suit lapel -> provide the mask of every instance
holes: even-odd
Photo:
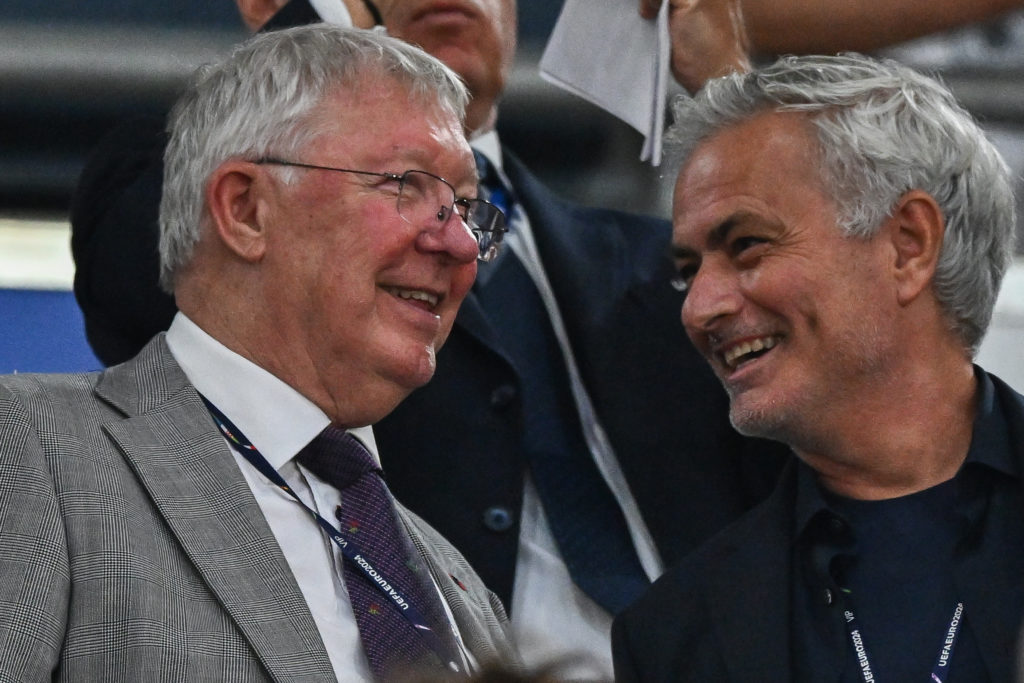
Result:
[[[592,349],[579,346],[589,340],[604,340],[603,328],[595,325],[595,321],[608,321],[612,317],[608,308],[623,298],[621,291],[631,285],[633,275],[626,247],[617,231],[601,229],[601,225],[582,222],[571,215],[573,209],[544,186],[512,155],[503,150],[504,169],[515,191],[517,201],[529,218],[533,236],[576,354],[586,356]],[[455,324],[510,363],[508,356],[502,351],[500,341],[476,295],[471,292],[462,305]],[[598,343],[592,348],[604,351],[606,344]],[[600,277],[595,277],[595,264],[599,264]],[[547,267],[548,263],[558,263],[558,268]],[[588,228],[585,235],[581,234],[580,226]]]
[[[320,635],[287,563],[253,495],[201,401],[172,358],[161,338],[149,344],[137,359],[107,371],[97,387],[97,394],[130,415],[126,419],[105,425],[104,430],[119,447],[192,564],[242,632],[269,673],[278,681],[291,681],[317,674],[324,680],[333,680],[333,671]]]
[[[1024,604],[1024,586],[1019,575],[1004,563],[998,561],[1000,550],[990,539],[1013,537],[1013,532],[1005,531],[1005,527],[1014,526],[1017,520],[1010,516],[1024,514],[1024,510],[1011,510],[1005,505],[996,505],[990,500],[990,510],[986,513],[985,536],[980,542],[980,548],[988,548],[988,552],[976,551],[957,570],[956,574],[965,610],[965,615],[993,680],[1011,680],[1013,676],[1013,651],[1016,646],[1021,622],[1020,604]],[[1019,474],[1024,474],[1024,402],[1019,394],[996,377],[990,375],[1008,424],[1012,456]],[[1019,484],[1024,485],[1024,476],[1019,476]],[[976,577],[985,577],[982,582]]]
[[[530,221],[531,229],[549,281],[571,335],[575,340],[588,338],[579,333],[573,334],[579,324],[606,319],[605,309],[622,298],[623,291],[629,287],[635,275],[630,262],[628,246],[620,233],[596,221],[601,211],[589,211],[587,222],[573,215],[574,208],[555,195],[527,170],[515,156],[505,152],[504,168]],[[558,264],[552,268],[546,264]]]
[[[456,318],[455,325],[487,348],[497,353],[504,358],[506,362],[512,363],[502,349],[498,335],[489,321],[474,288],[463,301]]]
[[[735,683],[784,683],[789,680],[790,664],[790,598],[791,546],[790,539],[794,468],[790,468],[784,482],[763,505],[756,509],[744,525],[732,548],[725,550],[730,556],[726,562],[716,563],[719,568],[708,580],[709,604],[713,606],[711,617],[713,629],[729,671],[729,680]]]

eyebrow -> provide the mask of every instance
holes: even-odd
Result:
[[[731,215],[710,230],[706,239],[709,249],[715,249],[725,243],[730,232],[750,216],[749,212],[738,212]],[[677,260],[698,257],[700,251],[690,247],[673,244],[671,250],[672,257]]]
[[[406,170],[419,170],[441,177],[454,187],[458,194],[458,186],[465,181],[467,188],[470,183],[475,187],[479,186],[480,180],[475,163],[472,164],[472,171],[463,178],[457,180],[439,173],[432,163],[437,157],[428,153],[423,149],[415,147],[396,147],[391,148],[386,160],[383,156],[379,159],[379,165],[386,166],[390,165],[394,167],[405,165],[403,169],[395,172],[400,173]]]

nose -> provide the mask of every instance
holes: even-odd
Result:
[[[741,306],[742,297],[738,289],[736,279],[722,268],[718,268],[706,258],[689,284],[681,312],[682,323],[691,336],[712,331],[718,323],[729,316],[738,312]]]
[[[427,252],[447,254],[452,260],[458,263],[463,263],[475,261],[479,253],[479,246],[475,236],[457,211],[448,210],[446,218],[437,225],[426,227],[418,234],[417,244],[420,249]]]

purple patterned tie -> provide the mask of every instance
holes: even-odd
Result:
[[[350,560],[344,561],[344,578],[365,651],[375,678],[387,680],[389,671],[402,668],[412,670],[425,666],[448,668],[457,652],[450,626],[427,569],[412,546],[404,527],[397,519],[393,499],[382,478],[380,467],[360,442],[344,430],[329,426],[298,454],[297,460],[322,479],[337,488],[341,494],[341,502],[336,511],[340,531],[368,558],[375,569],[410,603],[421,613],[437,636],[434,648],[440,647],[445,653],[436,653],[426,639],[401,612],[396,603],[390,599]]]

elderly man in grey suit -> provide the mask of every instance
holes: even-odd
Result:
[[[0,387],[0,680],[124,681],[342,681],[386,679],[399,667],[468,673],[488,661],[516,657],[506,642],[504,610],[455,550],[433,530],[389,497],[375,460],[372,433],[355,429],[378,420],[433,374],[435,349],[443,342],[475,275],[476,260],[492,255],[504,225],[500,211],[477,198],[474,157],[463,135],[464,86],[450,70],[417,49],[370,32],[315,26],[263,35],[241,46],[223,63],[199,74],[172,114],[161,217],[161,281],[174,292],[180,311],[169,332],[156,338],[133,360],[98,374],[4,377]]]

